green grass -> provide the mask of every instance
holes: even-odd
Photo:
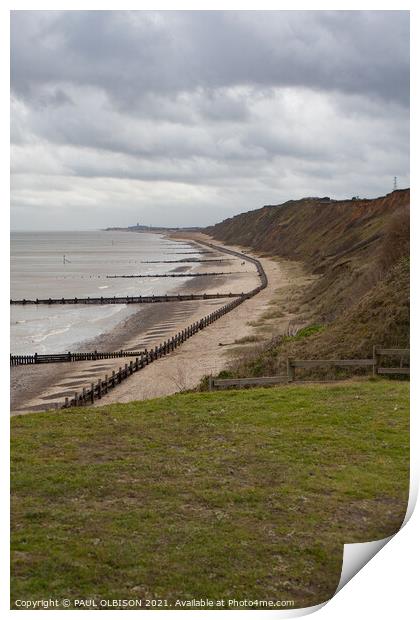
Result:
[[[331,597],[340,578],[343,543],[380,539],[395,532],[403,520],[407,502],[409,462],[408,383],[359,381],[332,385],[291,386],[274,389],[182,394],[150,401],[13,417],[12,423],[12,608],[14,599],[81,598],[119,598],[166,599],[170,607],[178,598],[293,600],[295,607],[313,605]]]
[[[300,339],[308,337],[316,333],[318,333],[324,330],[325,329],[325,325],[319,324],[314,324],[307,326],[299,330],[295,336],[292,338],[296,339]]]

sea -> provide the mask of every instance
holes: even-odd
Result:
[[[181,278],[123,278],[109,279],[106,275],[164,274],[183,264],[147,263],[153,261],[189,259],[199,259],[200,253],[196,246],[185,241],[175,241],[162,234],[115,231],[93,231],[67,232],[11,232],[11,299],[28,299],[56,297],[84,297],[164,294],[174,292],[187,279]],[[56,306],[11,305],[10,321],[11,353],[15,355],[57,353],[80,349],[83,342],[109,332],[119,323],[138,310],[138,306],[134,304],[96,306],[68,305]]]

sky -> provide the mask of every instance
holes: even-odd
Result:
[[[16,230],[77,230],[141,224],[156,226],[205,226],[244,211],[307,196],[329,196],[334,199],[383,196],[393,190],[394,175],[400,188],[409,187],[409,11],[138,11],[13,11],[11,15],[11,227]]]

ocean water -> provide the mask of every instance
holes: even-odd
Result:
[[[11,232],[11,299],[54,297],[79,297],[162,294],[173,292],[185,281],[181,278],[107,279],[106,275],[139,274],[161,274],[170,272],[177,264],[141,264],[144,260],[176,260],[184,258],[199,258],[200,252],[189,253],[197,247],[184,241],[177,242],[158,234],[110,231],[88,232]],[[98,306],[11,306],[11,354],[56,353],[71,350],[85,341],[110,331],[120,322],[139,309],[137,305],[120,305]]]

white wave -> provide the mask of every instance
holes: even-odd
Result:
[[[123,310],[125,310],[127,306],[124,304],[117,304],[119,305],[112,306],[108,309],[105,312],[105,308],[102,314],[101,315],[95,318],[88,320],[89,323],[96,323],[109,318],[119,313]]]
[[[38,344],[53,336],[61,334],[66,332],[70,330],[71,325],[67,325],[67,326],[60,330],[56,330],[49,332],[45,334],[37,334],[33,336],[32,341],[33,342]]]

